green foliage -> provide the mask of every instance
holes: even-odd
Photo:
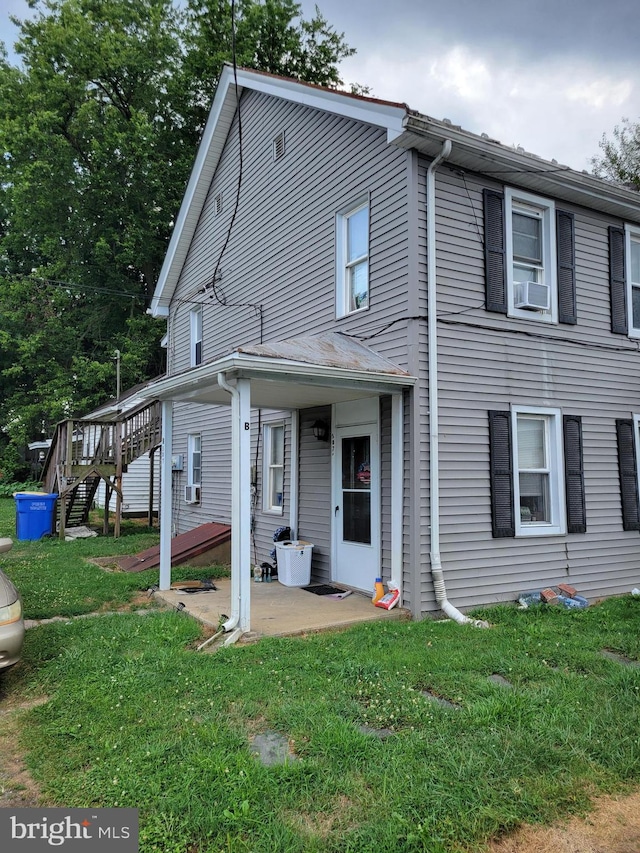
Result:
[[[8,444],[5,448],[0,459],[0,488],[4,482],[9,485],[27,475],[29,470],[29,466],[25,464],[24,460],[21,456],[16,446],[12,444]],[[0,490],[0,497],[2,492]]]
[[[306,20],[301,18],[302,5],[291,0],[241,0],[235,3],[236,15],[236,58],[238,66],[260,70],[326,86],[335,87],[342,84],[338,71],[338,63],[356,52],[344,41],[344,35],[335,31],[316,6],[313,18]],[[185,78],[199,126],[203,126],[206,119],[206,109],[217,84],[222,64],[231,58],[232,37],[230,0],[211,3],[206,0],[189,0],[186,5],[188,23],[184,35],[186,45]]]
[[[593,157],[592,164],[596,175],[603,178],[629,185],[636,190],[640,190],[640,125],[624,118],[621,124],[614,129],[613,138],[603,137],[599,146],[602,152],[601,157]]]
[[[0,498],[13,498],[15,493],[22,492],[37,491],[39,488],[39,484],[29,480],[23,481],[8,481],[0,480]],[[11,507],[13,511],[15,505],[12,502]]]
[[[0,429],[16,448],[51,428],[60,419],[85,414],[116,392],[114,350],[120,350],[123,389],[162,372],[161,326],[145,314],[160,269],[223,61],[232,60],[231,3],[189,0],[185,4],[163,0],[33,0],[34,18],[20,22],[16,49],[23,62],[18,69],[0,55],[0,224]],[[240,0],[236,5],[236,48],[238,64],[328,85],[337,85],[339,61],[353,52],[316,9],[312,20],[301,19],[301,6],[289,0]]]

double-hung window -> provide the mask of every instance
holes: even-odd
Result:
[[[283,510],[284,480],[284,424],[266,424],[263,430],[264,445],[263,460],[263,511],[282,514]]]
[[[512,410],[512,423],[514,455],[514,496],[516,511],[516,535],[524,535],[558,533],[564,532],[564,515],[561,497],[564,493],[561,447],[561,416],[558,410],[528,409],[516,407]]]
[[[190,366],[193,367],[202,363],[202,305],[191,310],[190,315]]]
[[[506,256],[508,284],[508,315],[546,322],[558,322],[555,214],[554,202],[529,194],[505,189],[506,223]]]
[[[185,502],[189,504],[199,504],[201,496],[201,477],[202,473],[201,448],[201,434],[189,434],[187,444],[187,484],[185,485],[184,496]]]
[[[201,434],[190,434],[188,437],[188,484],[192,486],[201,486]]]
[[[627,291],[627,301],[629,317],[628,324],[630,337],[640,337],[640,229],[627,225],[625,229],[626,245],[626,269]]]
[[[340,317],[369,308],[369,201],[366,199],[338,214],[336,220],[336,315]]]
[[[535,536],[587,532],[583,458],[582,420],[579,415],[562,413],[559,409],[521,406],[517,405],[507,411],[489,411],[489,437],[492,527],[493,537]]]

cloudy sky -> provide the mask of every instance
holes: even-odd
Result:
[[[325,16],[358,52],[356,56],[342,63],[342,78],[369,86],[374,96],[406,103],[412,108],[436,118],[447,118],[473,132],[486,132],[492,137],[578,169],[588,168],[604,132],[609,135],[624,116],[640,121],[640,4],[634,0],[454,0],[301,0],[306,17],[311,16],[316,2]],[[0,38],[10,48],[15,33],[8,20],[10,12],[24,18],[30,13],[25,0],[3,0],[0,16]]]

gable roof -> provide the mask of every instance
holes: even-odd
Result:
[[[202,137],[191,174],[174,228],[149,311],[155,316],[165,316],[174,291],[214,175],[236,112],[238,100],[245,87],[263,93],[360,121],[386,129],[388,141],[392,141],[402,134],[408,109],[406,105],[350,94],[271,74],[245,69],[235,69],[227,63],[223,68],[210,113]]]
[[[490,137],[469,132],[447,120],[438,120],[411,110],[407,105],[348,93],[267,73],[224,65],[212,106],[156,287],[149,311],[155,317],[166,316],[194,233],[236,112],[239,97],[245,88],[386,129],[388,142],[407,149],[416,149],[430,158],[439,154],[446,139],[453,143],[447,162],[505,183],[514,184],[537,193],[598,210],[621,219],[640,223],[640,195],[635,191],[531,154],[520,148],[505,145]]]

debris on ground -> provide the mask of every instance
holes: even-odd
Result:
[[[97,537],[99,535],[96,531],[84,526],[77,526],[79,527],[65,528],[65,541],[73,541],[77,539]]]
[[[525,592],[519,595],[518,602],[520,609],[526,609],[532,606],[547,604],[553,606],[558,605],[563,606],[568,609],[583,609],[589,606],[588,600],[579,594],[576,588],[569,584],[564,583],[560,583],[554,586],[546,587],[540,590]]]
[[[213,579],[206,579],[208,580],[178,581],[171,584],[171,589],[190,594],[201,592],[217,591],[218,587],[214,583]]]

